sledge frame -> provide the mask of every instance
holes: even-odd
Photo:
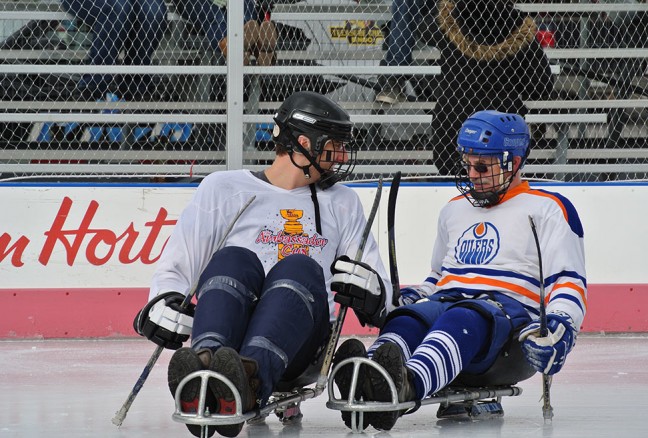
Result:
[[[202,435],[207,436],[207,426],[214,426],[236,424],[244,422],[252,422],[263,419],[274,412],[297,405],[302,401],[318,396],[323,392],[313,388],[296,388],[288,392],[277,392],[271,397],[271,401],[262,408],[257,408],[244,413],[242,409],[242,403],[240,394],[232,382],[222,374],[208,370],[202,370],[191,373],[182,379],[175,393],[175,410],[172,416],[174,421],[186,424],[202,426]],[[236,413],[225,415],[210,412],[206,404],[206,397],[209,379],[219,380],[226,384],[231,391],[235,399]],[[182,412],[180,395],[185,385],[195,378],[201,378],[197,413]]]
[[[352,415],[352,425],[351,429],[353,433],[362,433],[363,415],[368,412],[405,411],[411,413],[417,410],[420,406],[432,404],[445,405],[460,402],[476,402],[495,399],[499,402],[504,396],[519,396],[522,392],[522,388],[512,385],[485,387],[452,387],[446,388],[427,398],[415,401],[399,402],[395,385],[386,370],[374,361],[366,358],[358,357],[344,360],[334,367],[328,379],[328,401],[326,405],[329,409],[354,412],[358,415]],[[296,388],[289,392],[280,392],[274,393],[269,403],[262,408],[257,408],[244,413],[242,409],[241,396],[232,382],[222,374],[208,370],[200,370],[188,375],[180,382],[175,395],[175,410],[172,416],[174,421],[186,424],[201,426],[203,436],[207,436],[207,427],[259,421],[271,414],[296,405],[303,401],[319,396],[323,392],[314,387]],[[360,365],[372,366],[385,378],[390,388],[391,402],[355,400],[353,395],[359,382]],[[230,389],[235,399],[236,413],[225,415],[210,412],[206,404],[206,397],[209,379],[222,380]],[[185,385],[195,378],[201,378],[197,413],[182,412],[180,395]],[[336,396],[333,379],[342,366],[353,364],[353,370],[350,393]]]
[[[334,410],[354,412],[359,414],[351,416],[351,428],[354,433],[362,433],[363,415],[368,412],[405,411],[405,413],[414,413],[421,405],[436,404],[446,406],[452,403],[463,402],[475,402],[495,399],[498,403],[504,396],[519,396],[522,392],[522,388],[512,385],[476,387],[447,387],[433,395],[422,400],[403,402],[398,401],[397,391],[392,379],[384,368],[370,359],[359,357],[345,359],[334,367],[329,377],[328,388],[328,394],[329,400],[326,404],[327,407]],[[385,378],[389,386],[391,395],[391,402],[386,402],[356,400],[354,396],[358,381],[358,377],[361,365],[373,367]],[[333,379],[343,366],[353,363],[353,371],[349,394],[340,394],[341,397],[336,397],[333,385]]]

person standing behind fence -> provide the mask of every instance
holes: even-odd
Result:
[[[164,0],[61,0],[61,5],[66,12],[73,15],[91,28],[93,38],[87,62],[92,65],[114,65],[119,63],[119,56],[123,52],[123,65],[151,65],[153,54],[159,45],[167,27],[166,15],[167,9]],[[114,100],[114,96],[107,97],[105,93],[112,93],[120,96],[127,100],[140,100],[150,98],[151,75],[120,75],[118,80],[111,74],[84,74],[78,83],[74,94],[78,99],[91,101],[99,99]]]
[[[387,38],[387,50],[381,65],[394,66],[406,66],[412,64],[412,52],[416,42],[416,30],[421,20],[421,9],[426,1],[422,0],[394,0],[391,7],[392,17],[389,26],[389,34]],[[375,101],[387,104],[393,104],[407,100],[406,87],[406,78],[401,75],[381,75],[378,80],[381,90],[376,94]]]
[[[536,39],[537,26],[529,15],[516,9],[510,0],[439,0],[437,20],[439,30],[435,43],[441,52],[441,77],[438,85],[437,102],[433,111],[431,147],[434,151],[434,161],[440,175],[453,175],[457,160],[454,142],[462,123],[470,114],[483,109],[492,109],[526,115],[528,111],[523,101],[549,99],[552,92],[554,83],[548,59]]]
[[[227,0],[172,0],[175,6],[180,14],[203,32],[215,54],[222,54],[226,59],[227,55]],[[277,41],[277,32],[274,23],[268,20],[258,20],[258,12],[254,0],[243,0],[244,6],[244,62],[246,66],[250,61],[250,56],[255,56],[258,65],[264,66],[273,65],[276,61],[275,49]]]

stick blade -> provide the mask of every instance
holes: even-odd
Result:
[[[114,417],[113,417],[111,421],[115,426],[120,427],[121,427],[126,416],[126,411],[125,413],[123,408],[116,412],[116,413]]]

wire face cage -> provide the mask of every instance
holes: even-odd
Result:
[[[648,178],[648,46],[648,4],[640,0],[570,1],[555,3],[497,0],[266,0],[181,2],[158,0],[134,0],[121,10],[92,1],[17,0],[0,4],[0,180],[66,180],[79,178],[106,181],[191,181],[215,171],[233,168],[263,169],[274,158],[272,117],[283,100],[297,90],[312,90],[326,95],[350,112],[357,134],[357,164],[351,180],[387,178],[399,171],[408,179],[450,181],[459,163],[455,142],[460,125],[470,114],[485,109],[519,113],[531,128],[532,150],[523,172],[526,177],[570,182],[634,180]],[[228,27],[239,30],[228,40]]]

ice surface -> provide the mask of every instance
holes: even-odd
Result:
[[[132,406],[121,428],[114,426],[110,420],[123,403],[155,348],[154,344],[144,340],[43,340],[39,341],[0,341],[0,437],[79,438],[97,437],[144,438],[191,437],[185,426],[172,420],[173,401],[166,384],[166,368],[172,352],[165,350]],[[445,436],[450,437],[644,437],[648,436],[648,335],[588,335],[581,335],[563,371],[554,377],[551,393],[555,417],[550,426],[544,425],[541,400],[541,378],[537,376],[520,384],[524,391],[522,396],[503,398],[504,418],[470,423],[461,423],[435,419],[437,405],[424,406],[414,414],[402,417],[390,433],[368,429],[364,435],[388,438]],[[239,437],[353,437],[340,418],[340,413],[326,408],[327,392],[302,404],[304,418],[301,427],[283,427],[273,414],[264,426],[245,426]]]

